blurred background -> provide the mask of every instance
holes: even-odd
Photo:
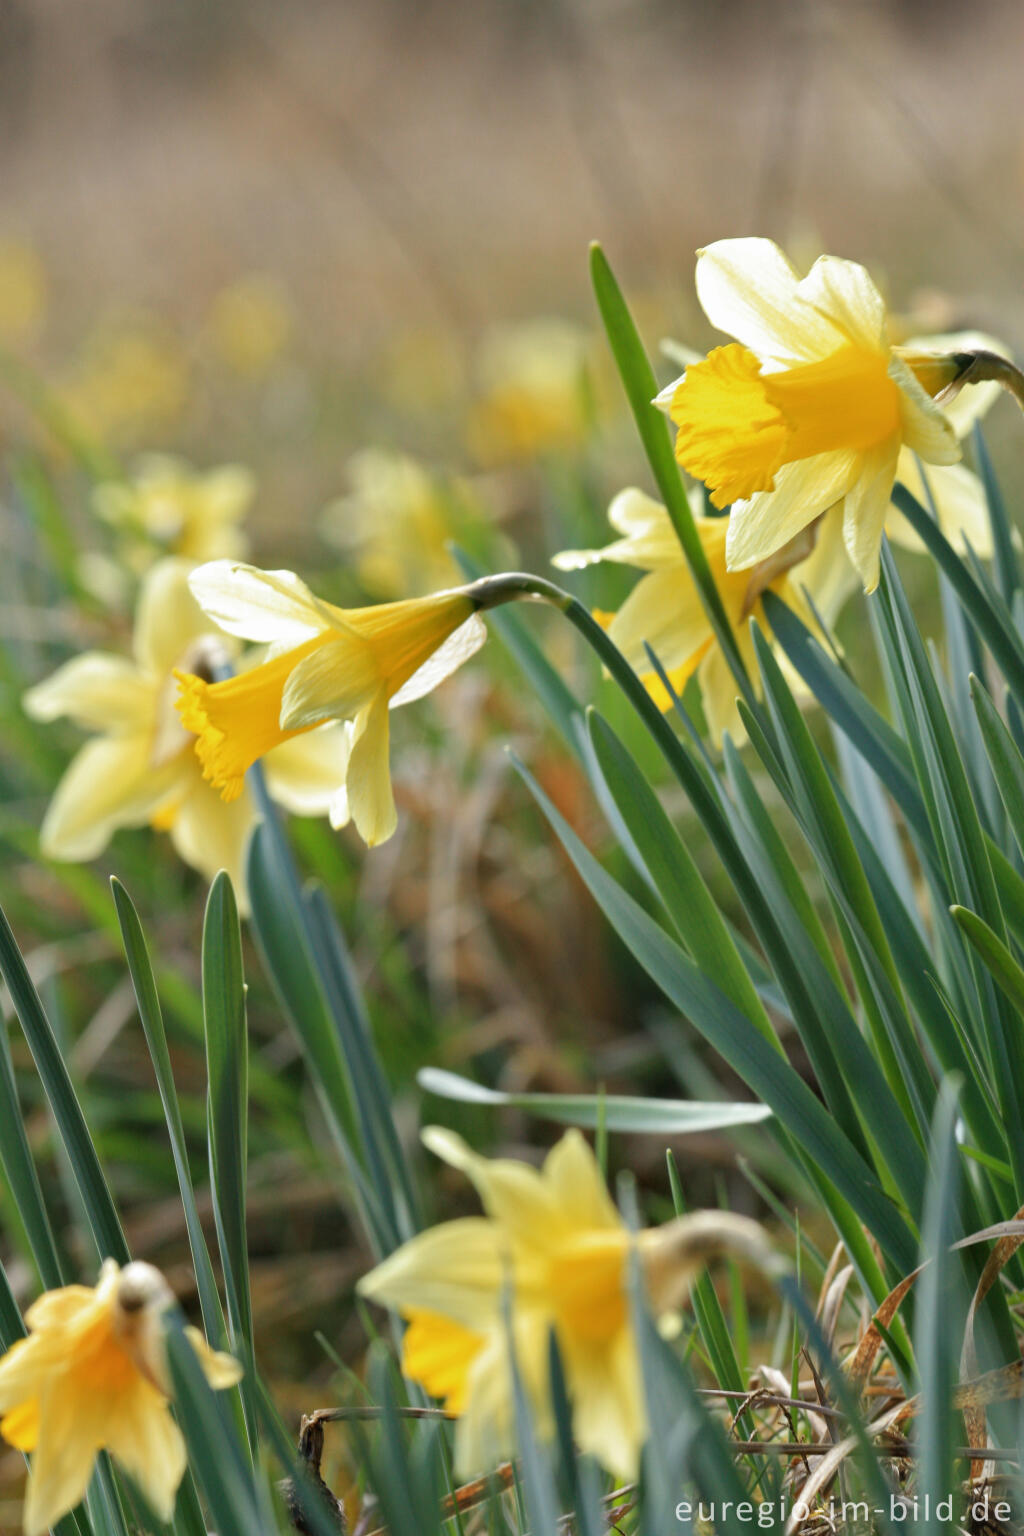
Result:
[[[200,467],[244,464],[255,488],[247,527],[256,563],[297,569],[328,597],[351,603],[410,595],[457,579],[444,540],[455,535],[486,565],[544,569],[557,548],[606,542],[606,504],[625,483],[649,483],[596,320],[587,274],[587,242],[602,240],[665,380],[679,370],[657,352],[665,336],[702,349],[712,337],[692,295],[694,249],[726,235],[767,234],[804,266],[823,250],[869,263],[904,334],[980,326],[1024,351],[1024,9],[1017,0],[806,0],[473,0],[288,0],[0,0],[0,427],[4,442],[0,584],[0,895],[63,1038],[136,1252],[165,1266],[188,1304],[192,1280],[161,1118],[105,882],[117,872],[137,902],[157,955],[175,1067],[200,1175],[205,1134],[197,956],[205,886],[150,828],[118,833],[101,858],[81,867],[40,859],[38,825],[82,732],[26,720],[22,692],[83,647],[127,653],[143,554],[97,513],[96,485],[132,482],[141,454],[176,454]],[[410,1145],[419,1119],[445,1118],[485,1146],[536,1152],[547,1132],[534,1122],[422,1099],[414,1072],[429,1062],[508,1088],[739,1096],[737,1084],[673,1023],[578,886],[507,764],[510,742],[594,848],[611,843],[584,777],[497,643],[395,730],[400,833],[374,854],[318,821],[291,823],[303,868],[324,880],[349,936]],[[289,1412],[331,1396],[332,1348],[350,1365],[363,1347],[349,1288],[367,1264],[292,1036],[250,950],[253,1283],[265,1357]],[[694,1138],[677,1147],[692,1199],[764,1211],[747,1171],[772,1184],[771,1145],[751,1135],[736,1159],[736,1138]],[[593,667],[542,614],[532,629],[584,700],[596,699],[655,774],[661,768]],[[33,1142],[55,1210],[74,1210],[31,1065],[15,1029],[10,1036]],[[1005,489],[1020,488],[1019,421],[1002,401],[986,427]],[[599,569],[570,579],[587,602],[613,608],[631,585],[627,572]],[[662,1145],[616,1147],[667,1209]],[[8,1201],[3,1258],[25,1300],[33,1284]],[[471,1207],[441,1179],[437,1209]],[[723,885],[706,847],[694,847],[712,885]],[[932,601],[932,575],[923,561],[915,589]]]

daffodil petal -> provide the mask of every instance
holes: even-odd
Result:
[[[43,1536],[57,1520],[81,1501],[88,1485],[99,1446],[95,1434],[96,1420],[88,1402],[83,1401],[80,1393],[69,1391],[66,1383],[58,1381],[44,1391],[40,1400],[40,1417],[45,1429],[33,1454],[23,1513],[23,1536]]]
[[[550,1186],[554,1199],[571,1220],[582,1228],[601,1229],[622,1229],[622,1220],[608,1193],[606,1184],[591,1147],[578,1129],[570,1129],[548,1153],[543,1170],[543,1177]]]
[[[744,569],[765,559],[782,547],[803,528],[845,495],[855,481],[863,455],[854,449],[840,449],[785,464],[775,476],[775,489],[735,504],[731,510],[726,545],[728,567],[732,570]]]
[[[360,1281],[357,1288],[360,1294],[394,1310],[408,1309],[434,1312],[453,1318],[474,1331],[487,1332],[500,1317],[505,1268],[499,1236],[494,1223],[482,1217],[470,1217],[440,1224],[423,1232],[406,1242]]]
[[[109,733],[149,730],[155,714],[156,698],[153,682],[143,677],[131,660],[100,652],[85,652],[69,660],[46,679],[28,690],[23,697],[25,711],[35,720],[48,721],[67,716],[84,729]]]
[[[884,301],[869,273],[861,264],[824,254],[817,259],[798,287],[801,301],[820,313],[830,324],[840,330],[845,341],[852,345],[869,350],[883,349],[886,337],[886,313]]]
[[[695,281],[698,298],[711,324],[766,359],[782,363],[819,360],[837,349],[845,341],[840,329],[803,297],[800,281],[789,260],[774,242],[759,237],[720,240],[698,253]]]
[[[636,488],[627,488],[615,497],[609,509],[609,522],[624,536],[601,549],[565,551],[555,555],[551,563],[562,570],[581,569],[595,563],[606,561],[630,565],[649,571],[680,564],[683,556],[678,538],[666,508]]]
[[[843,535],[848,554],[864,585],[865,592],[872,592],[878,584],[881,539],[892,494],[900,445],[898,437],[864,452],[862,471],[844,501]]]
[[[172,558],[158,562],[143,580],[137,608],[133,643],[138,666],[151,675],[166,676],[182,659],[190,645],[201,636],[216,632],[216,627],[197,604],[188,580],[194,567],[186,560]]]
[[[350,753],[350,737],[344,726],[332,724],[291,738],[270,751],[262,761],[268,789],[275,801],[294,814],[307,815],[325,814],[345,777]]]
[[[815,547],[811,554],[789,573],[788,586],[800,594],[806,589],[826,624],[833,623],[847,600],[860,585],[857,574],[848,556],[843,536],[843,508],[841,502],[824,514],[817,527]]]
[[[961,458],[961,451],[952,423],[926,392],[901,358],[894,354],[889,359],[888,374],[898,386],[903,443],[930,464],[953,464]]]
[[[180,858],[211,882],[221,869],[229,874],[242,915],[248,914],[246,871],[248,844],[256,819],[255,807],[247,787],[234,801],[226,802],[197,772],[188,793],[182,800],[168,829],[172,843]]]
[[[227,1352],[214,1350],[199,1329],[191,1325],[185,1328],[185,1335],[197,1357],[209,1385],[215,1390],[227,1389],[237,1384],[244,1377],[244,1369],[240,1361]]]
[[[573,1411],[574,1436],[582,1452],[591,1455],[622,1481],[633,1481],[637,1476],[640,1452],[647,1435],[647,1416],[644,1406],[635,1339],[629,1326],[620,1329],[610,1340],[597,1344],[587,1340],[584,1345],[560,1334],[559,1340]]]
[[[46,812],[40,832],[40,845],[45,857],[80,862],[100,855],[114,831],[120,828],[146,824],[172,792],[180,767],[174,761],[155,771],[150,764],[150,738],[133,736],[129,737],[101,737],[86,743],[73,759],[59,783]]]
[[[707,639],[711,627],[687,566],[680,561],[675,567],[647,574],[639,581],[609,625],[609,635],[635,669],[646,671],[651,669],[644,642],[653,649],[664,668],[670,672],[685,665]]]
[[[141,1377],[130,1392],[124,1393],[109,1415],[105,1437],[106,1446],[143,1493],[154,1512],[163,1523],[170,1523],[173,1517],[177,1490],[184,1474],[187,1460],[183,1435],[172,1417],[166,1399]]]
[[[486,626],[478,614],[472,614],[459,628],[454,631],[391,698],[389,707],[396,708],[418,700],[431,692],[457,670],[481,648],[487,637]]]
[[[720,647],[714,645],[703,659],[696,674],[700,690],[703,710],[711,742],[716,749],[720,749],[724,735],[728,733],[734,742],[742,742],[746,736],[736,702],[739,692],[736,681]]]
[[[229,560],[217,560],[201,566],[193,572],[190,581],[192,592],[203,611],[229,634],[260,642],[281,642],[296,646],[318,634],[330,623],[327,609],[295,574],[287,570],[265,571],[249,565]]]
[[[371,645],[356,635],[347,635],[327,640],[296,664],[289,674],[283,690],[280,717],[281,729],[295,730],[332,718],[341,719],[352,718],[364,708],[380,687],[382,680],[377,659]]]
[[[436,1155],[465,1174],[477,1189],[487,1214],[514,1239],[524,1238],[529,1242],[545,1231],[555,1228],[563,1217],[551,1190],[539,1171],[525,1163],[509,1159],[488,1159],[477,1154],[455,1133],[441,1127],[426,1127],[421,1134],[424,1145]],[[517,1287],[531,1283],[533,1277],[517,1272]]]
[[[391,781],[389,755],[390,723],[386,698],[382,692],[368,708],[354,737],[346,779],[347,798],[351,818],[368,848],[376,846],[392,836],[397,826],[397,817]]]

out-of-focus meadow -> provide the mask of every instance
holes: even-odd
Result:
[[[0,419],[3,435],[0,590],[0,894],[63,1039],[136,1253],[161,1265],[189,1303],[190,1268],[163,1122],[105,882],[117,873],[139,906],[156,952],[182,1104],[202,1074],[201,1020],[195,990],[205,882],[183,866],[159,830],[122,831],[93,863],[59,864],[39,857],[38,828],[57,779],[83,738],[73,726],[28,720],[21,694],[80,649],[128,650],[139,577],[179,533],[119,521],[117,485],[136,482],[144,455],[179,455],[200,469],[242,464],[255,487],[244,528],[256,564],[296,569],[336,602],[402,597],[457,580],[445,543],[454,538],[487,567],[544,569],[556,549],[604,542],[607,502],[626,483],[649,484],[594,314],[585,272],[587,240],[601,237],[653,352],[662,336],[703,348],[711,338],[692,291],[693,250],[724,235],[771,235],[801,262],[824,249],[870,263],[910,332],[976,327],[1024,349],[1024,111],[1018,87],[1024,20],[1019,3],[659,3],[655,0],[293,3],[7,0],[0,11]],[[522,1147],[544,1134],[523,1120],[423,1101],[414,1072],[429,1061],[503,1087],[733,1095],[736,1086],[698,1045],[683,1052],[658,1025],[665,1006],[608,931],[507,765],[510,741],[592,847],[605,835],[588,787],[496,642],[395,731],[399,835],[376,851],[312,818],[291,823],[303,868],[321,877],[348,933],[407,1130],[441,1112],[484,1144]],[[252,1040],[250,1241],[262,1351],[285,1406],[299,1411],[327,1391],[337,1354],[356,1338],[350,1285],[368,1263],[339,1203],[334,1165],[291,1034],[253,956],[248,968]],[[724,1137],[679,1144],[694,1201],[757,1208]],[[652,755],[592,666],[543,615],[534,630],[655,766]],[[625,573],[602,569],[569,579],[589,604],[612,607],[629,587]],[[49,1154],[42,1097],[28,1125],[59,1203],[66,1172]],[[995,457],[1014,415],[1003,402],[987,428]],[[205,1130],[198,1096],[188,1130],[201,1167]],[[637,1141],[629,1162],[639,1175],[660,1151]],[[712,884],[721,882],[706,847],[694,846]],[[12,1281],[26,1279],[6,1238]]]

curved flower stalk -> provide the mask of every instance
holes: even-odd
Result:
[[[735,739],[745,734],[736,704],[737,687],[728,663],[716,639],[666,508],[638,489],[629,487],[613,499],[608,519],[622,537],[602,549],[561,552],[552,561],[561,570],[579,569],[602,560],[630,565],[646,572],[617,613],[602,619],[611,638],[640,676],[661,709],[670,709],[673,699],[651,667],[645,644],[656,653],[677,695],[696,674],[709,731],[716,747],[727,730]],[[802,593],[811,592],[816,610],[827,623],[832,621],[849,590],[849,566],[840,544],[836,548],[826,535],[814,549],[814,534],[809,530],[758,568],[739,572],[728,570],[726,556],[730,518],[696,517],[694,522],[742,657],[755,684],[759,673],[748,620],[753,616],[766,634],[771,635],[760,598],[766,589],[778,594],[815,632],[820,628]]]
[[[192,575],[192,591],[207,614],[229,634],[273,644],[268,661],[230,680],[215,683],[181,669],[178,707],[184,727],[196,735],[196,752],[206,777],[229,802],[242,793],[245,773],[263,755],[329,719],[344,722],[345,751],[339,760],[329,812],[332,826],[343,826],[351,819],[369,847],[385,841],[396,830],[397,818],[389,767],[389,710],[423,697],[472,656],[487,636],[477,610],[522,594],[498,578],[416,599],[345,611],[319,599],[290,571],[267,572],[226,561],[203,566]]]
[[[223,465],[208,471],[197,471],[180,459],[163,455],[149,455],[140,459],[130,480],[103,482],[93,492],[93,507],[100,518],[123,532],[144,534],[169,552],[197,562],[245,555],[248,541],[240,525],[255,496],[255,481],[250,471],[238,464]]]
[[[554,1331],[564,1365],[578,1445],[621,1479],[635,1478],[647,1428],[630,1302],[630,1256],[634,1246],[654,1318],[670,1321],[686,1297],[690,1280],[708,1257],[728,1251],[772,1270],[780,1264],[760,1226],[746,1218],[718,1212],[697,1213],[634,1235],[628,1231],[608,1195],[592,1151],[578,1130],[569,1131],[549,1154],[541,1171],[512,1160],[489,1160],[474,1154],[458,1136],[437,1127],[423,1131],[426,1146],[473,1181],[487,1215],[446,1222],[413,1238],[359,1282],[360,1293],[399,1312],[408,1323],[403,1343],[403,1371],[457,1416],[456,1463],[463,1475],[485,1471],[514,1449],[514,1412],[505,1301],[511,1304],[511,1341],[539,1434],[549,1438],[554,1430],[548,1379],[549,1337]]]
[[[65,861],[85,861],[99,856],[116,830],[149,824],[169,833],[178,855],[210,879],[224,867],[244,900],[245,847],[257,811],[248,793],[227,807],[204,780],[189,737],[175,711],[174,669],[208,667],[211,656],[223,651],[223,640],[195,602],[188,585],[192,563],[172,558],[159,562],[144,579],[137,609],[132,658],[92,651],[75,657],[25,694],[24,707],[36,719],[47,721],[66,716],[95,736],[79,750],[60,782],[44,818],[39,839],[44,856]],[[341,727],[333,727],[285,744],[267,760],[268,790],[285,808],[298,814],[324,814],[334,790],[347,745]]]
[[[727,552],[729,570],[746,569],[768,559],[836,503],[843,504],[843,542],[866,591],[878,582],[880,542],[902,454],[908,450],[929,465],[954,466],[961,456],[954,423],[940,403],[965,382],[1011,383],[1012,365],[986,352],[987,363],[957,346],[944,354],[925,345],[894,348],[887,342],[885,304],[863,266],[823,255],[801,279],[777,245],[763,238],[719,241],[699,253],[696,271],[697,295],[711,323],[736,339],[691,366],[657,397],[677,427],[676,456],[683,467],[706,484],[716,507],[732,507]]]
[[[187,1462],[183,1437],[170,1411],[162,1315],[173,1303],[173,1296],[162,1274],[148,1263],[133,1262],[121,1269],[114,1260],[104,1261],[96,1288],[73,1285],[45,1293],[26,1312],[27,1337],[15,1343],[0,1361],[0,1433],[11,1445],[32,1456],[23,1520],[25,1536],[40,1536],[83,1498],[98,1454],[107,1449],[139,1487],[161,1522],[169,1523]],[[197,1329],[185,1330],[210,1385],[220,1390],[237,1384],[243,1367],[230,1355],[213,1351]]]

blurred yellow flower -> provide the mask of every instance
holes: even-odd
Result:
[[[98,516],[118,529],[145,534],[171,552],[197,562],[244,555],[248,542],[240,526],[256,493],[253,474],[241,465],[224,465],[208,471],[197,471],[180,459],[162,455],[148,455],[139,460],[130,481],[101,483],[93,492],[93,504]]]
[[[149,1264],[134,1262],[122,1269],[108,1258],[93,1289],[75,1285],[44,1293],[26,1313],[27,1337],[15,1343],[0,1360],[0,1432],[11,1445],[33,1456],[23,1515],[24,1536],[40,1536],[83,1498],[98,1454],[107,1449],[137,1485],[160,1520],[169,1524],[186,1464],[185,1444],[170,1410],[162,1315],[174,1300],[163,1276]],[[211,1387],[230,1388],[242,1377],[242,1367],[231,1355],[212,1351],[198,1330],[186,1330]]]
[[[363,586],[374,595],[391,598],[428,592],[451,580],[455,566],[444,545],[453,534],[457,513],[452,496],[417,460],[402,452],[370,447],[354,454],[348,464],[351,493],[330,503],[324,511],[321,525],[325,538],[354,556],[355,570]]]
[[[344,721],[345,751],[338,764],[329,818],[336,828],[351,820],[369,847],[390,838],[398,824],[389,769],[389,710],[428,694],[477,650],[487,636],[470,588],[459,588],[407,601],[348,611],[319,600],[291,571],[267,572],[221,560],[202,567],[192,576],[192,590],[205,612],[229,634],[273,644],[269,660],[243,674],[217,684],[180,668],[178,709],[185,727],[198,737],[195,746],[206,777],[229,802],[242,792],[246,770],[263,755],[329,719]]]
[[[46,313],[48,293],[47,275],[42,260],[34,247],[22,241],[7,239],[0,242],[0,343],[7,345],[23,344],[32,340],[42,328]]]
[[[243,277],[223,289],[214,299],[208,321],[209,333],[214,347],[224,363],[242,378],[258,379],[264,377],[289,342],[292,326],[292,311],[284,285],[268,274],[254,273]]]
[[[228,807],[203,779],[192,741],[175,712],[175,668],[205,668],[224,643],[196,603],[188,586],[191,562],[169,557],[153,567],[143,582],[136,617],[133,658],[91,651],[74,658],[25,694],[25,710],[36,719],[47,721],[66,716],[95,735],[78,753],[60,781],[43,821],[39,840],[45,857],[80,862],[100,855],[116,829],[150,824],[169,833],[178,855],[209,878],[226,868],[244,905],[246,843],[257,813],[248,793]],[[270,794],[296,814],[323,814],[331,800],[348,748],[341,728],[333,727],[286,743],[270,755],[265,766]]]
[[[514,1410],[504,1304],[509,1299],[516,1361],[540,1436],[549,1438],[554,1429],[548,1381],[549,1336],[554,1331],[565,1370],[577,1443],[619,1478],[634,1479],[647,1427],[630,1305],[630,1248],[634,1243],[652,1313],[657,1320],[668,1320],[681,1304],[696,1270],[713,1254],[731,1250],[768,1266],[773,1263],[766,1237],[756,1223],[725,1213],[701,1212],[631,1236],[610,1199],[592,1151],[578,1130],[569,1131],[549,1154],[541,1171],[512,1160],[489,1160],[474,1154],[458,1136],[437,1127],[423,1131],[425,1145],[473,1181],[487,1214],[443,1223],[411,1239],[358,1283],[360,1293],[399,1312],[409,1322],[403,1345],[403,1372],[458,1416],[455,1463],[464,1476],[487,1470],[514,1448]]]
[[[579,569],[603,560],[625,564],[647,572],[617,612],[603,620],[610,636],[637,672],[662,710],[670,708],[673,700],[650,665],[645,643],[653,649],[677,694],[681,694],[691,675],[696,675],[709,732],[717,746],[726,730],[736,739],[745,735],[736,705],[737,686],[727,661],[717,643],[666,509],[637,488],[622,491],[610,505],[609,520],[622,537],[602,549],[561,552],[552,561],[561,570]],[[801,593],[806,585],[820,614],[830,623],[848,592],[849,563],[829,539],[815,540],[811,530],[757,569],[737,572],[727,568],[728,517],[695,517],[696,528],[741,653],[756,686],[758,671],[748,620],[753,616],[768,637],[771,633],[760,597],[766,589],[778,594],[815,632],[819,628]]]
[[[495,328],[483,338],[478,363],[479,397],[469,416],[468,434],[471,450],[486,465],[532,457],[551,450],[574,448],[585,438],[589,416],[588,337],[581,329],[561,320],[542,319]]]
[[[74,418],[97,436],[118,441],[135,441],[144,434],[165,429],[182,415],[188,396],[189,372],[187,361],[175,336],[154,317],[143,316],[107,324],[92,341],[61,397]]]
[[[864,267],[823,255],[802,280],[775,243],[761,238],[719,241],[699,253],[696,272],[697,295],[711,323],[737,339],[692,366],[657,398],[677,427],[676,455],[681,465],[708,486],[716,507],[732,506],[727,553],[729,569],[745,569],[769,558],[835,503],[843,502],[843,537],[850,557],[867,591],[877,585],[880,543],[901,450],[908,448],[929,464],[951,465],[961,457],[954,427],[933,398],[954,385],[962,369],[953,357],[889,346],[884,302]]]

